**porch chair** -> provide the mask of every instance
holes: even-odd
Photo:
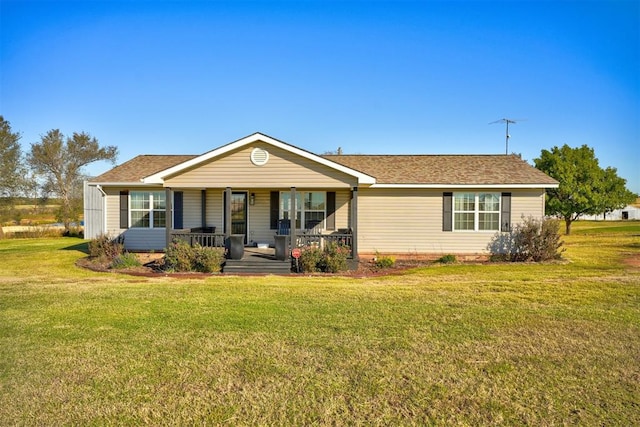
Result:
[[[281,219],[279,220],[278,221],[278,225],[277,234],[280,235],[289,235],[290,233],[290,220],[288,219]]]

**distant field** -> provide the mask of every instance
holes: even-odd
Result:
[[[552,264],[460,264],[423,267],[398,275],[358,279],[336,276],[248,277],[213,276],[205,279],[149,278],[87,271],[74,266],[74,261],[85,255],[86,242],[75,238],[0,240],[0,425],[526,425],[640,425],[640,269],[628,261],[640,257],[640,236],[636,224],[577,222],[571,236],[564,236],[566,261]]]
[[[572,232],[585,235],[588,234],[605,234],[610,233],[614,234],[625,233],[640,233],[640,221],[626,221],[622,222],[598,221],[578,221],[573,223]]]
[[[34,208],[41,209],[55,209],[60,207],[60,205],[58,204],[48,204],[44,205],[28,204],[21,204],[19,205],[15,205],[16,210],[17,209],[24,210],[33,210]]]

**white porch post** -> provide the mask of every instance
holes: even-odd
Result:
[[[166,198],[165,207],[165,218],[166,240],[166,244],[165,249],[169,247],[171,243],[171,234],[173,226],[172,203],[172,192],[171,188],[165,188],[165,200]]]

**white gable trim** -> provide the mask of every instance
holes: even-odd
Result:
[[[144,178],[140,181],[147,184],[163,184],[165,177],[178,173],[186,169],[197,165],[249,144],[257,142],[263,142],[323,165],[357,178],[359,184],[375,184],[376,180],[375,178],[344,166],[309,152],[260,133],[255,133],[246,137],[218,148],[187,161]]]

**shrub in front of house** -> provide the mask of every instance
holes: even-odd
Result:
[[[299,261],[302,272],[315,272],[336,273],[342,271],[346,271],[348,268],[347,261],[350,251],[348,247],[339,244],[335,242],[327,242],[322,250],[315,246],[309,246],[302,249]]]
[[[116,258],[124,253],[124,237],[121,236],[113,238],[105,234],[102,234],[91,240],[88,244],[89,255],[100,260],[112,262]]]
[[[448,255],[445,255],[436,260],[436,262],[443,264],[449,264],[456,263],[457,261],[457,259],[455,255],[451,254],[446,254]]]
[[[530,217],[524,219],[522,224],[516,225],[511,233],[498,233],[492,240],[489,245],[492,260],[497,261],[524,262],[540,262],[560,259],[564,251],[559,233],[559,221],[551,219],[538,220]]]
[[[141,266],[140,262],[135,254],[128,252],[126,252],[113,259],[111,263],[111,268],[118,269],[132,268]]]
[[[376,252],[376,256],[374,260],[375,266],[379,269],[385,269],[392,268],[395,264],[396,261],[394,257],[381,255],[380,254]]]
[[[174,240],[167,249],[165,255],[165,270],[176,272],[195,272],[210,273],[219,272],[224,259],[224,254],[222,250],[217,248],[204,247],[197,245],[193,247],[181,240]]]
[[[221,271],[221,267],[224,260],[224,253],[222,249],[210,247],[194,247],[194,258],[192,267],[196,271],[206,273],[216,273]]]
[[[301,253],[299,260],[299,266],[302,271],[308,273],[317,272],[321,271],[320,266],[323,256],[322,251],[319,247],[313,246],[309,246],[302,248]]]
[[[348,270],[347,261],[350,252],[348,247],[339,244],[335,242],[327,242],[323,252],[323,260],[320,266],[322,271],[328,273],[335,273]]]

